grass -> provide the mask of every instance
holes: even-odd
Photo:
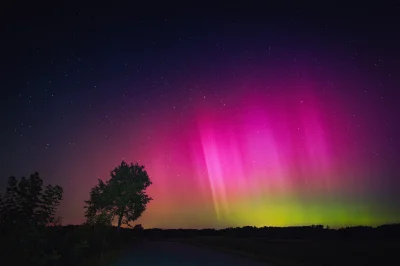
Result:
[[[347,265],[351,266],[364,265],[382,265],[390,261],[397,261],[397,254],[400,249],[400,241],[378,241],[380,242],[365,240],[361,241],[331,240],[269,240],[264,238],[211,237],[195,237],[184,239],[176,239],[176,241],[198,246],[210,248],[232,253],[273,264],[279,266],[314,266]]]

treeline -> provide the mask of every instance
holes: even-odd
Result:
[[[204,236],[244,237],[261,237],[273,240],[281,240],[288,239],[292,240],[299,239],[319,239],[336,238],[359,239],[400,239],[400,224],[389,224],[376,227],[362,226],[349,227],[337,229],[331,229],[322,225],[282,227],[256,227],[250,226],[221,229],[198,229],[160,229],[156,228],[143,230],[142,236],[155,239],[162,238],[182,238]]]

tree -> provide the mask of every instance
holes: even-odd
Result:
[[[111,223],[116,216],[118,220],[117,226],[119,231],[122,224],[125,224],[129,226],[129,222],[134,221],[140,217],[145,210],[147,205],[152,199],[146,193],[146,188],[152,184],[146,171],[144,166],[136,164],[128,164],[123,160],[120,165],[114,168],[110,174],[110,178],[106,183],[99,179],[97,185],[91,189],[90,198],[86,203],[86,210],[85,214],[88,224],[98,224]]]
[[[136,224],[133,228],[133,230],[139,231],[143,231],[144,229],[142,225],[140,224]]]
[[[5,195],[1,195],[0,214],[0,224],[11,227],[20,225],[29,226],[37,226],[39,225],[46,226],[58,219],[54,216],[62,198],[63,191],[62,187],[58,186],[47,185],[43,191],[43,181],[37,172],[36,172],[28,178],[22,177],[19,182],[15,177],[11,176],[8,181],[8,184]]]
[[[47,185],[42,195],[41,204],[40,206],[41,208],[39,213],[41,216],[42,221],[47,225],[53,225],[60,224],[61,222],[61,217],[55,217],[55,214],[58,207],[62,198],[63,189],[59,186],[55,186]]]
[[[19,180],[12,176],[9,178],[5,194],[0,195],[0,232],[2,240],[0,244],[7,243],[7,245],[1,247],[1,251],[8,256],[12,257],[17,265],[49,265],[45,263],[59,259],[59,256],[53,252],[53,244],[48,239],[48,234],[47,226],[56,221],[55,213],[62,199],[63,190],[62,187],[49,185],[43,189],[43,181],[37,172],[27,178],[23,177]]]
[[[2,201],[0,212],[0,223],[3,225],[7,225],[9,226],[16,223],[17,213],[18,215],[17,202],[18,195],[17,191],[18,187],[18,182],[15,177],[11,176],[10,176],[8,181],[8,185],[6,190],[6,194],[2,195],[1,203]]]

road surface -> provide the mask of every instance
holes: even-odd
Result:
[[[182,266],[191,265],[195,266],[199,265],[204,266],[242,266],[240,265],[249,266],[265,266],[266,264],[236,255],[226,253],[208,249],[175,242],[160,241],[160,242],[147,241],[138,246],[128,249],[114,265],[115,266],[132,266],[136,265],[141,266],[145,266],[149,265],[156,266]]]

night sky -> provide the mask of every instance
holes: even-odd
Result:
[[[144,164],[153,183],[147,192],[154,199],[138,222],[145,227],[188,228],[243,226],[279,226],[321,224],[333,226],[366,225],[400,222],[400,11],[400,4],[339,6],[322,1],[309,6],[296,5],[185,7],[160,6],[142,7],[129,5],[116,8],[109,6],[15,6],[4,9],[2,19],[1,84],[0,189],[4,190],[9,175],[20,177],[38,171],[46,183],[58,184],[64,188],[64,198],[59,212],[64,224],[78,224],[84,221],[84,202],[98,179],[108,180],[110,171],[123,160]]]

